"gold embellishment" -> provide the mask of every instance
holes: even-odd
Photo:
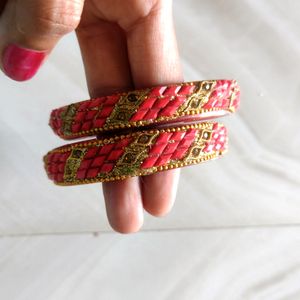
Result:
[[[68,106],[67,106],[65,110],[63,110],[61,114],[62,126],[62,131],[64,135],[68,136],[72,135],[72,127],[73,119],[76,113],[77,109],[77,104],[72,104]]]
[[[216,83],[216,81],[211,80],[213,81],[204,81],[197,83],[197,90],[190,96],[187,99],[176,112],[180,114],[184,112],[198,112],[208,101],[211,93]]]
[[[202,134],[201,139],[208,141],[210,140],[212,135],[212,131],[204,130],[206,131],[202,131]]]
[[[158,130],[147,133],[146,132],[140,133],[136,136],[134,141],[127,147],[125,149],[124,153],[121,158],[117,161],[116,165],[112,172],[111,176],[132,175],[137,173],[140,169],[141,164],[148,156],[149,151],[150,147],[154,144],[156,139],[160,133]]]
[[[195,160],[204,155],[203,150],[208,142],[211,140],[212,135],[213,131],[212,127],[197,132],[196,135],[195,139],[186,156],[183,160],[186,162]]]
[[[199,158],[203,153],[204,152],[202,152],[205,146],[205,142],[201,141],[203,140],[198,140],[198,136],[197,135],[197,139],[193,144],[188,151],[186,156],[183,160],[187,162],[190,161],[192,161]]]
[[[133,114],[135,113],[137,109],[140,105],[146,98],[146,95],[149,93],[150,89],[146,89],[144,90],[134,91],[121,96],[120,99],[115,106],[110,116],[108,117],[104,126],[106,126],[118,124],[121,122],[128,122]]]
[[[79,168],[82,160],[84,156],[87,151],[87,148],[76,148],[76,147],[72,149],[71,153],[66,162],[64,172],[64,181],[69,182],[73,182],[75,179],[76,181],[76,175]]]

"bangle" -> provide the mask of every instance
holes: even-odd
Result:
[[[44,157],[44,161],[49,178],[59,185],[70,185],[119,180],[134,176],[148,175],[156,172],[185,166],[198,163],[216,158],[224,153],[227,148],[227,139],[226,128],[222,125],[218,123],[200,123],[195,124],[164,129],[144,130],[131,133],[124,135],[119,135],[109,138],[97,139],[75,143],[57,148],[51,151]]]
[[[52,111],[49,124],[57,135],[65,139],[73,139],[93,135],[98,136],[93,139],[77,142],[59,147],[47,153],[43,158],[46,171],[49,178],[59,185],[71,185],[120,180],[134,176],[143,176],[170,169],[196,164],[219,157],[227,151],[228,145],[227,131],[224,125],[216,122],[209,122],[207,120],[233,112],[238,108],[240,91],[235,80],[210,80],[205,81],[191,82],[120,93],[75,103]]]
[[[178,122],[182,119],[191,118],[200,121],[218,117],[235,111],[239,103],[239,88],[235,80],[206,80],[176,84],[113,94],[113,95],[96,98],[75,103],[53,110],[51,114],[49,124],[56,134],[65,139],[71,139],[85,136],[96,135],[101,132],[108,131],[145,126],[152,124],[159,124],[172,121]]]

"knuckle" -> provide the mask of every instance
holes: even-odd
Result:
[[[75,29],[77,24],[74,20],[73,18],[66,18],[66,16],[52,16],[50,17],[44,16],[37,18],[38,31],[42,34],[47,33],[45,34],[62,35],[67,34]]]
[[[32,25],[35,29],[35,32],[39,35],[63,35],[68,33],[74,30],[78,25],[80,21],[81,11],[81,5],[80,1],[68,0],[70,1],[59,1],[55,0],[57,1],[52,1],[51,5],[44,5],[41,7],[36,9],[36,16],[33,20]]]

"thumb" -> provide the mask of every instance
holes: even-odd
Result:
[[[0,22],[0,69],[9,77],[18,81],[24,81],[33,77],[47,56],[51,51],[62,36],[74,30],[79,24],[84,2],[84,0],[8,0],[1,15]]]

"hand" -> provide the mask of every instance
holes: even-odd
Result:
[[[127,90],[183,81],[173,24],[171,0],[21,0],[1,1],[0,8],[2,12],[0,23],[0,50],[2,54],[1,68],[7,75],[13,79],[21,81],[29,79],[34,75],[52,49],[62,36],[72,31],[76,30],[84,64],[89,91],[91,97],[111,94],[116,91]],[[155,216],[162,216],[169,212],[174,202],[179,176],[178,169],[159,173],[140,178],[136,177],[117,182],[103,183],[103,189],[107,213],[110,224],[114,230],[124,233],[135,232],[139,230],[143,222],[143,209]]]

